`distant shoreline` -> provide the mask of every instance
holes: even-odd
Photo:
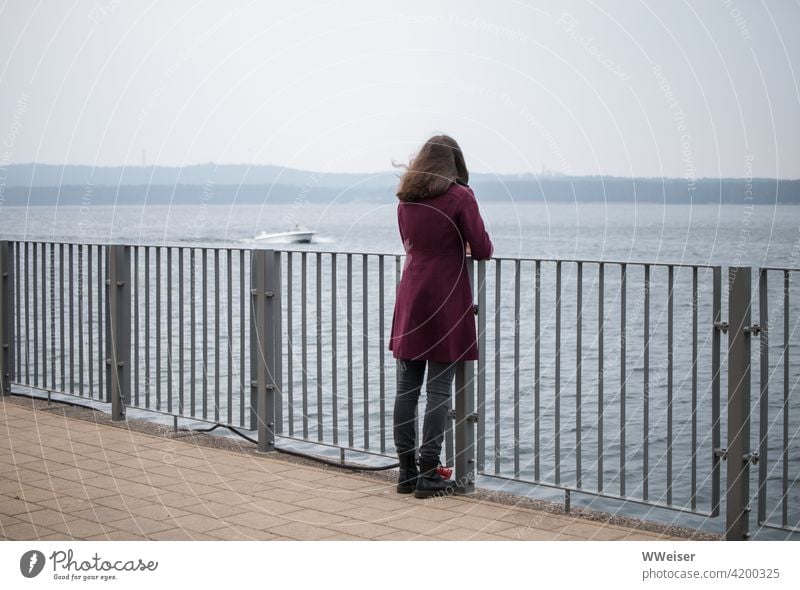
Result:
[[[0,169],[0,206],[115,204],[143,204],[244,203],[259,204],[268,203],[394,202],[399,171],[369,174],[312,172],[271,166],[221,165],[208,164],[181,168],[157,167],[105,167],[16,164]],[[471,175],[470,182],[480,200],[515,202],[609,202],[685,204],[717,203],[734,204],[800,204],[800,179],[748,178],[660,178],[640,177],[536,175],[496,175],[476,173]]]
[[[83,186],[75,185],[38,187],[16,186],[0,186],[0,206],[60,206],[170,204],[269,204],[353,202],[390,203],[397,201],[392,188],[342,187],[317,186],[310,188],[288,185],[194,185],[159,185]],[[477,182],[472,185],[479,200],[489,202],[600,203],[715,204],[755,205],[800,204],[800,181],[723,181],[695,182],[695,190],[690,192],[680,181],[588,181],[584,179],[534,182],[511,181],[504,183]]]

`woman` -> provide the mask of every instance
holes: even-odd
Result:
[[[400,467],[397,492],[414,493],[417,498],[453,493],[455,482],[442,479],[437,472],[449,405],[448,403],[457,363],[478,358],[473,301],[467,268],[467,254],[478,260],[490,259],[494,247],[485,229],[473,192],[467,185],[469,177],[462,152],[455,140],[445,135],[437,135],[427,141],[405,171],[398,186],[398,225],[406,256],[402,277],[397,290],[389,346],[397,361],[397,392],[394,409],[394,436]],[[427,400],[419,451],[419,471],[415,459],[415,415],[426,368],[427,372],[426,394]]]

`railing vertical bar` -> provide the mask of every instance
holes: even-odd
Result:
[[[697,459],[698,449],[697,445],[698,435],[697,419],[698,397],[698,311],[698,267],[692,266],[692,369],[691,418],[692,422],[691,427],[691,435],[692,439],[691,446],[692,451],[691,462],[691,492],[690,503],[692,511],[697,509]]]
[[[790,377],[789,364],[790,322],[789,318],[790,310],[789,294],[790,290],[790,271],[785,269],[784,274],[783,305],[783,316],[784,322],[783,331],[784,335],[783,354],[783,403],[782,407],[783,423],[782,468],[782,494],[781,498],[782,510],[782,524],[785,528],[788,524],[789,465],[789,423]]]
[[[486,305],[486,261],[482,260],[478,262],[478,359],[477,390],[478,407],[477,412],[478,416],[477,431],[477,470],[482,473],[485,469],[485,436],[486,426],[485,422],[486,410],[485,406],[486,402]]]
[[[139,272],[139,255],[140,247],[133,245],[133,291],[134,301],[133,305],[134,321],[133,331],[134,341],[134,366],[133,377],[134,381],[133,404],[139,407],[139,391],[140,351],[139,344],[140,340],[139,329],[139,291],[140,287]]]
[[[49,307],[50,315],[50,338],[51,352],[50,356],[51,366],[51,370],[50,374],[51,380],[51,390],[57,391],[56,383],[57,373],[56,369],[57,365],[56,360],[56,329],[57,325],[56,320],[56,274],[55,270],[56,262],[56,243],[50,243],[50,264],[49,271],[50,285],[50,303]],[[59,285],[64,285],[62,281]]]
[[[514,442],[514,473],[517,478],[520,474],[520,366],[520,300],[521,266],[520,260],[518,258],[515,262],[515,279],[514,322]]]
[[[626,303],[627,267],[625,263],[620,264],[621,273],[620,284],[620,423],[619,427],[620,453],[619,461],[620,465],[620,495],[624,496],[626,492],[626,475],[625,471],[626,463],[626,448],[625,444],[626,426],[626,330]]]
[[[173,335],[172,320],[172,252],[173,248],[167,246],[166,251],[167,256],[166,261],[166,279],[167,301],[166,305],[167,323],[167,354],[166,358],[167,362],[167,411],[172,414],[172,392],[173,370],[173,346],[172,339]]]
[[[583,262],[577,262],[577,291],[576,314],[576,452],[576,487],[580,489],[582,486],[582,385],[581,381],[582,375],[582,362],[583,358],[582,349],[582,324],[583,302]]]
[[[556,485],[560,484],[561,464],[560,442],[561,428],[560,420],[561,400],[561,314],[562,272],[562,264],[560,260],[556,262],[556,306],[555,329],[555,422],[554,430],[555,450],[555,481]]]
[[[363,385],[363,402],[364,448],[369,450],[369,377],[368,354],[368,254],[362,254],[362,341]]]
[[[233,424],[233,374],[234,370],[233,365],[233,297],[232,250],[226,248],[226,254],[227,288],[226,292],[227,310],[227,369],[227,418],[228,424]]]
[[[294,435],[294,410],[293,406],[294,392],[294,380],[293,373],[294,351],[293,322],[293,266],[294,252],[290,251],[286,253],[287,267],[287,287],[286,291],[287,295],[287,387],[288,409],[288,433],[290,437]]]
[[[190,322],[190,375],[189,380],[190,392],[190,414],[193,418],[196,414],[196,273],[197,269],[196,262],[196,248],[190,248],[189,255],[190,275],[189,280],[190,294],[189,298]]]
[[[331,380],[332,414],[333,444],[338,444],[338,399],[337,350],[337,257],[336,253],[331,253],[331,361]]]
[[[179,379],[178,386],[178,414],[183,415],[185,411],[185,361],[184,350],[185,344],[184,301],[185,282],[184,275],[184,247],[178,247],[178,292],[179,296],[178,307],[178,331],[179,339],[178,346],[179,350],[178,359],[178,373]]]
[[[103,286],[106,274],[104,271],[103,264],[104,257],[103,252],[103,246],[97,245],[97,310],[98,316],[97,320],[98,336],[98,376],[99,386],[98,395],[100,400],[105,390],[104,384],[105,364],[104,332],[105,316],[106,307],[103,295],[104,291]],[[111,403],[110,398],[106,402]]]
[[[541,373],[541,261],[536,259],[535,266],[535,304],[534,365],[534,440],[534,479],[539,482],[541,478],[540,467],[541,445],[541,393],[540,389]]]
[[[352,254],[347,253],[347,299],[346,303],[347,323],[347,372],[348,394],[348,443],[351,448],[354,444],[353,387],[353,353],[352,330],[353,315],[352,304]]]
[[[25,272],[24,277],[24,297],[25,301],[24,305],[25,329],[25,360],[26,372],[25,383],[29,385],[31,381],[30,348],[30,298],[29,277],[31,272],[30,265],[29,251],[31,244],[26,242],[23,243]],[[35,364],[34,366],[34,374],[35,372]]]
[[[35,387],[38,387],[39,379],[39,353],[38,336],[39,332],[38,323],[38,282],[37,278],[38,266],[38,243],[31,243],[32,249],[32,266],[31,277],[33,285],[33,297],[31,303],[33,310],[33,332],[34,346],[33,379]],[[90,287],[89,307],[91,315],[91,289]],[[90,333],[91,335],[91,318],[89,322]],[[91,336],[90,338],[90,359],[91,357]],[[91,266],[91,253],[89,260]],[[90,286],[91,284],[91,274],[90,276]]]
[[[214,252],[214,354],[214,416],[215,422],[219,422],[220,418],[220,335],[220,329],[221,325],[220,316],[220,262],[219,249],[215,247]]]
[[[19,318],[20,312],[19,307],[15,305],[15,293],[19,292],[19,277],[18,258],[15,254],[19,247],[18,243],[10,240],[2,240],[0,235],[0,398],[11,395],[11,385],[19,381],[15,356],[20,335],[18,331],[15,332],[15,316]]]
[[[47,317],[47,309],[46,305],[47,299],[46,260],[47,250],[47,244],[42,241],[41,248],[41,265],[40,263],[42,297],[41,298],[41,315],[42,323],[41,327],[42,349],[42,386],[47,389],[47,335],[46,331]]]
[[[712,443],[711,447],[712,459],[712,485],[711,516],[718,516],[720,512],[720,501],[721,459],[714,450],[720,448],[721,436],[721,421],[720,398],[721,379],[720,370],[721,338],[721,331],[719,327],[721,323],[721,310],[722,268],[717,266],[713,268],[712,319],[712,375],[711,381],[712,397]]]
[[[69,284],[69,345],[70,367],[70,386],[69,390],[70,394],[74,394],[75,376],[75,357],[74,353],[75,349],[74,340],[74,273],[74,248],[71,242],[68,247],[69,266],[68,264]],[[19,328],[16,333],[19,334]],[[18,304],[16,309],[19,309]]]
[[[84,330],[83,297],[84,285],[83,274],[84,270],[83,255],[83,245],[79,243],[77,252],[78,258],[78,356],[79,390],[79,396],[84,396],[84,340],[83,336]],[[26,299],[27,297],[27,289],[26,291]],[[26,343],[27,341],[27,333],[26,335]]]
[[[202,401],[202,415],[203,419],[207,419],[208,415],[208,318],[208,252],[206,248],[202,248],[202,275],[201,279],[202,309],[202,342],[203,356]]]
[[[308,405],[308,362],[307,339],[307,252],[301,253],[301,355],[302,377],[302,398],[303,420],[303,438],[307,439],[309,435],[308,416],[309,416]]]
[[[725,495],[726,503],[725,540],[741,541],[750,539],[750,468],[751,438],[750,433],[751,411],[751,337],[749,332],[752,314],[751,267],[729,267],[727,284],[728,294],[728,306],[727,403],[726,486]]]
[[[324,413],[323,406],[322,369],[322,292],[322,253],[316,253],[316,330],[315,334],[316,338],[316,395],[317,417],[317,436],[319,441],[324,440],[324,430],[323,417]]]
[[[150,247],[145,245],[144,250],[145,255],[144,266],[144,278],[145,318],[144,322],[145,326],[145,354],[144,358],[145,362],[145,407],[150,408],[151,379],[150,368],[150,293],[151,289],[150,284]],[[91,343],[90,345],[90,358],[91,356]]]
[[[219,302],[219,248],[214,248],[214,421],[219,423],[219,404],[220,384],[219,380],[220,358],[220,350],[219,346],[220,338],[220,329],[221,325],[220,321]]]
[[[155,269],[156,283],[155,287],[156,301],[156,313],[155,318],[156,338],[155,376],[156,394],[156,410],[161,410],[161,289],[161,247],[157,246],[155,249]]]
[[[64,304],[64,244],[60,243],[58,248],[59,258],[59,284],[60,288],[59,301],[59,346],[60,350],[59,357],[59,362],[61,390],[63,392],[67,390],[66,383],[66,361],[65,330],[66,322]]]
[[[495,260],[495,290],[494,313],[495,334],[494,351],[494,444],[494,474],[500,474],[500,452],[501,448],[500,433],[500,417],[501,413],[500,398],[500,324],[501,288],[502,260]]]
[[[667,463],[666,467],[667,471],[667,504],[672,505],[673,489],[673,378],[674,373],[673,368],[674,351],[673,347],[674,343],[674,266],[670,265],[668,268],[668,323],[667,380]]]
[[[246,367],[245,345],[246,339],[245,334],[245,330],[248,323],[246,320],[246,304],[245,287],[246,267],[245,252],[243,249],[239,251],[239,345],[240,384],[239,403],[240,408],[239,419],[239,425],[245,426],[245,417]]]
[[[760,333],[760,348],[759,352],[760,360],[759,419],[758,508],[758,523],[762,525],[767,519],[767,489],[769,446],[768,442],[769,426],[769,324],[768,301],[768,270],[761,268],[759,272],[759,323],[761,328]]]
[[[644,345],[643,356],[643,417],[642,440],[642,499],[646,501],[649,499],[649,451],[650,417],[650,343],[651,339],[650,330],[650,299],[651,277],[651,268],[650,264],[644,264],[644,311],[643,334]]]
[[[386,452],[385,396],[385,354],[384,350],[385,342],[385,337],[384,333],[385,327],[384,276],[384,255],[378,255],[379,291],[378,299],[379,308],[378,312],[379,318],[379,404],[380,428],[380,450],[382,454]]]
[[[16,363],[15,382],[22,382],[22,343],[21,320],[22,313],[21,308],[22,275],[20,249],[25,246],[23,241],[14,243],[15,266],[14,271],[15,284],[14,288],[16,299],[15,313],[16,317]],[[25,336],[27,342],[27,333]]]
[[[605,326],[604,303],[604,285],[605,265],[599,262],[598,269],[598,373],[597,390],[598,394],[597,411],[597,420],[598,426],[597,437],[598,441],[597,456],[597,491],[602,492],[604,488],[604,469],[603,465],[604,453],[604,434],[603,430],[604,422],[604,336]]]

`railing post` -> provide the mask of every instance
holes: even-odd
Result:
[[[729,271],[728,352],[728,440],[726,454],[727,462],[726,517],[726,540],[746,540],[750,538],[749,527],[750,506],[749,487],[750,481],[749,464],[756,458],[750,450],[750,398],[751,356],[751,269],[747,267],[730,267]]]
[[[474,444],[475,434],[474,425],[477,417],[475,413],[474,361],[465,361],[458,363],[455,375],[455,468],[456,493],[464,495],[474,493],[475,471],[475,449]],[[473,262],[470,258],[467,262],[471,284],[473,284]],[[478,311],[483,314],[483,309]]]
[[[10,241],[0,241],[0,396],[10,395],[10,385],[14,378],[14,311],[13,307],[14,301],[13,247]]]
[[[251,271],[251,393],[251,429],[258,429],[258,452],[275,452],[276,412],[276,402],[280,389],[279,368],[282,362],[282,332],[280,323],[281,307],[280,276],[280,253],[273,250],[254,250],[252,254]]]
[[[130,365],[131,353],[131,285],[130,246],[110,245],[106,248],[106,278],[105,283],[106,305],[106,377],[107,399],[110,399],[112,406],[112,421],[125,421],[125,408],[131,401],[130,389],[131,377]]]

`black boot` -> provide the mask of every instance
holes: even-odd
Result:
[[[434,496],[440,496],[454,494],[456,485],[454,480],[445,480],[438,474],[437,470],[439,463],[438,458],[431,460],[420,457],[420,470],[415,491],[415,497],[422,499]]]
[[[399,463],[399,475],[397,487],[397,492],[401,494],[410,494],[415,490],[418,477],[418,470],[416,462],[415,451],[398,453]]]

